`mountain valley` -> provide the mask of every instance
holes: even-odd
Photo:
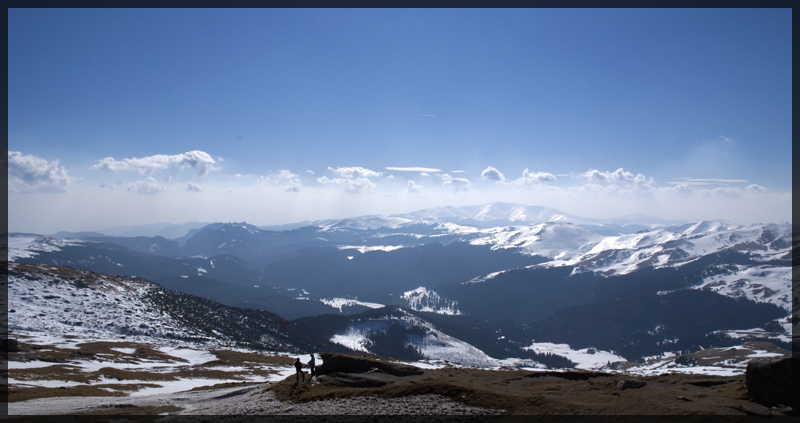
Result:
[[[192,337],[210,337],[211,329],[225,334],[230,341],[266,349],[293,346],[302,351],[340,348],[408,359],[442,361],[478,367],[563,367],[584,366],[573,354],[549,352],[541,345],[567,345],[570,351],[596,351],[609,356],[607,361],[644,363],[648,359],[688,354],[715,347],[732,347],[747,342],[768,342],[792,350],[792,250],[796,244],[790,223],[742,225],[722,221],[668,222],[640,216],[604,221],[571,216],[553,209],[494,202],[483,206],[439,208],[392,216],[373,216],[311,223],[283,230],[267,230],[244,223],[217,223],[191,229],[183,237],[80,235],[76,238],[28,234],[8,234],[9,274],[40,274],[88,271],[108,275],[88,278],[95,280],[134,277],[153,282],[175,294],[160,297],[163,313],[219,315],[232,312],[236,319],[261,319],[271,322],[240,329],[190,326]],[[62,318],[61,331],[83,321],[81,307],[72,307],[76,317]],[[15,302],[31,300],[33,294],[12,294],[9,309],[21,310]],[[298,329],[290,335],[275,332],[276,320]],[[49,302],[68,309],[60,300],[73,294],[49,294]],[[51,289],[36,285],[25,288],[32,293]],[[110,313],[105,319],[112,323],[124,315]],[[11,329],[22,322],[9,314]],[[192,295],[193,301],[178,300],[180,293]],[[34,271],[24,265],[48,265]]]

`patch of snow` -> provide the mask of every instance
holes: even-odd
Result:
[[[449,300],[442,297],[437,293],[424,287],[419,288],[409,291],[403,293],[401,298],[406,301],[406,305],[410,308],[416,311],[429,312],[448,315],[460,315],[461,313],[457,308],[457,301]]]
[[[342,307],[349,306],[362,306],[374,309],[379,308],[385,307],[385,305],[377,303],[365,302],[357,300],[341,298],[333,298],[331,299],[321,299],[320,301],[329,306],[337,309],[342,313]]]
[[[358,246],[342,245],[337,247],[340,250],[345,250],[354,249],[358,251],[363,254],[369,252],[376,251],[380,251],[389,252],[403,248],[407,248],[401,245],[399,246]]]
[[[50,252],[61,251],[61,247],[70,246],[81,246],[88,242],[74,239],[66,239],[29,234],[22,234],[12,233],[7,236],[8,246],[8,261],[11,262],[21,258],[30,258],[35,256],[42,252]]]
[[[167,346],[163,346],[158,349],[165,354],[185,360],[190,365],[194,365],[201,364],[217,360],[217,356],[205,350],[183,347]]]
[[[345,333],[335,334],[329,341],[346,347],[356,351],[369,352],[367,348],[370,342],[366,335],[363,331],[357,329],[349,328]]]
[[[704,279],[702,283],[692,288],[699,289],[707,289],[732,298],[746,298],[753,301],[771,303],[791,312],[792,302],[792,267],[758,266],[754,267],[736,266],[737,270],[730,273],[712,276]]]
[[[564,357],[575,363],[577,368],[582,369],[599,369],[604,367],[609,363],[628,361],[623,357],[612,352],[600,350],[593,348],[586,348],[578,350],[573,349],[567,344],[556,344],[548,342],[535,342],[531,346],[524,348],[540,354],[547,353]]]
[[[750,354],[746,356],[752,358],[771,357],[783,357],[784,355],[779,353],[769,352],[768,352],[764,350],[756,350],[751,354]]]

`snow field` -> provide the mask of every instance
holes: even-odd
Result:
[[[195,388],[233,382],[238,383],[246,382],[259,383],[283,380],[296,372],[292,365],[279,366],[250,362],[237,366],[210,366],[196,367],[218,360],[217,356],[202,345],[187,346],[177,343],[172,345],[151,345],[152,349],[170,356],[165,360],[144,359],[133,356],[135,349],[123,347],[113,347],[109,349],[122,353],[125,357],[115,360],[102,354],[94,354],[101,359],[78,359],[64,363],[35,360],[23,362],[17,361],[4,362],[9,370],[21,370],[54,367],[78,370],[83,373],[90,373],[109,368],[145,374],[162,374],[177,377],[177,380],[119,380],[102,376],[98,380],[85,383],[55,379],[28,380],[9,377],[8,384],[23,387],[30,386],[55,388],[88,385],[101,387],[108,384],[121,384],[128,385],[143,384],[158,385],[153,387],[146,387],[130,392],[130,396],[142,396],[156,394],[166,394],[190,390]],[[43,346],[50,345],[57,348],[78,350],[80,344],[90,342],[131,342],[117,338],[97,339],[67,338],[46,333],[31,331],[17,333],[28,344]],[[231,373],[231,378],[180,377],[180,372],[187,369],[200,369],[206,371],[221,371]],[[238,352],[255,353],[259,352],[239,349]],[[288,353],[274,353],[278,355],[292,356]]]

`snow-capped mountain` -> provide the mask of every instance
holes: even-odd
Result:
[[[437,207],[404,214],[393,215],[393,216],[408,219],[412,221],[419,221],[439,223],[455,223],[460,225],[486,228],[499,226],[520,225],[532,225],[561,220],[587,222],[592,220],[568,214],[549,207],[529,206],[497,202],[478,206],[448,207]]]
[[[398,228],[405,224],[412,222],[412,220],[399,217],[366,216],[364,217],[349,219],[344,219],[328,224],[324,224],[320,225],[320,232],[326,232],[352,230],[360,230],[365,231],[384,228],[388,228],[393,229]]]
[[[495,203],[471,207],[441,207],[388,216],[367,216],[286,226],[285,230],[267,230],[245,223],[217,223],[193,230],[184,237],[170,240],[160,237],[98,237],[96,233],[77,240],[27,234],[9,234],[8,257],[12,262],[53,264],[113,274],[143,277],[170,289],[202,296],[227,305],[269,310],[291,320],[324,314],[351,315],[394,305],[406,307],[406,311],[449,320],[441,322],[456,331],[448,334],[490,354],[496,340],[464,341],[465,332],[458,332],[477,321],[488,322],[481,330],[500,331],[520,348],[538,343],[568,344],[576,351],[600,348],[631,359],[682,350],[728,345],[736,337],[779,343],[786,348],[790,342],[792,293],[792,228],[790,222],[746,225],[723,221],[673,222],[645,216],[627,216],[617,219],[599,220],[584,218],[545,207]],[[611,344],[583,332],[584,321],[615,328]],[[682,318],[692,306],[704,312],[693,323]],[[352,330],[366,333],[353,322]],[[593,309],[597,318],[585,314]]]
[[[537,224],[533,226],[516,226],[498,227],[485,229],[472,233],[478,236],[468,241],[474,245],[488,245],[495,249],[514,249],[524,254],[541,256],[560,261],[568,260],[569,258],[580,257],[605,238],[573,224],[560,221]],[[469,229],[461,227],[449,226],[450,230],[455,233],[470,233]]]
[[[649,232],[613,237],[606,237],[594,244],[590,250],[576,258],[559,262],[560,265],[580,266],[584,269],[607,274],[624,274],[647,267],[658,268],[668,266],[678,267],[695,261],[699,258],[727,250],[745,253],[750,261],[760,262],[768,266],[786,266],[791,259],[791,225],[787,223],[775,224],[741,226],[719,221],[703,221],[690,224],[665,228]]]

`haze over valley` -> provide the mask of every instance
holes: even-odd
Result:
[[[441,207],[402,215],[358,217],[318,222],[285,230],[261,229],[243,222],[209,224],[172,239],[156,236],[106,236],[102,234],[9,234],[9,257],[12,262],[81,269],[102,274],[142,278],[175,292],[194,295],[237,310],[262,310],[292,322],[290,326],[309,337],[302,344],[330,345],[405,359],[444,361],[472,366],[490,367],[503,365],[600,368],[614,362],[642,363],[657,357],[667,358],[715,347],[731,347],[749,341],[767,341],[786,349],[791,349],[791,224],[741,225],[724,221],[666,222],[644,216],[604,221],[568,215],[552,208],[503,203],[468,207]],[[30,316],[40,303],[71,310],[72,319],[44,313],[65,331],[88,324],[79,315],[85,311],[59,303],[68,295],[43,295],[41,286],[24,290],[10,289],[13,312],[9,315],[11,330],[31,329]],[[196,329],[153,330],[104,323],[105,328],[92,328],[110,336],[145,335],[170,338],[193,337],[213,339],[220,329],[208,329],[195,336]],[[237,336],[237,343],[270,349],[257,335]],[[606,360],[583,364],[590,351],[602,351]],[[160,299],[164,313],[174,313],[171,299]],[[76,280],[62,277],[63,283],[76,284]],[[101,321],[118,319],[101,315]]]

